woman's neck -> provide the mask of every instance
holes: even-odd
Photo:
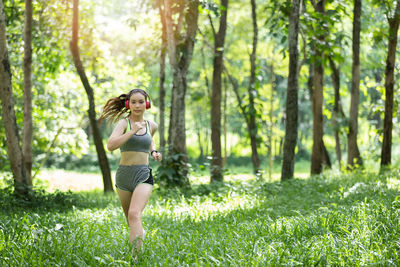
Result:
[[[144,121],[143,115],[136,116],[133,114],[132,113],[129,117],[131,121],[136,122],[140,122]]]

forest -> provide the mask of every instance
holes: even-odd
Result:
[[[275,1],[183,0],[97,0],[0,0],[0,99],[1,103],[0,140],[0,264],[7,266],[41,266],[48,263],[65,265],[226,266],[337,265],[341,266],[398,265],[400,204],[399,199],[400,129],[399,124],[399,74],[398,31],[400,20],[400,0],[279,0]],[[120,151],[107,151],[106,145],[115,126],[114,122],[99,119],[108,99],[127,93],[134,88],[146,90],[152,104],[143,117],[158,124],[157,132],[153,137],[156,149],[164,155],[161,162],[149,161],[155,180],[153,193],[143,214],[144,228],[149,227],[142,258],[131,259],[124,249],[130,245],[126,237],[129,230],[120,208],[114,180],[120,159]],[[54,177],[69,186],[67,177],[95,175],[100,185],[94,190],[60,190],[43,178],[55,169],[65,171],[65,177]]]

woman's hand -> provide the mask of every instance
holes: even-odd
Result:
[[[131,132],[132,130],[134,134],[135,132],[135,134],[142,129],[144,129],[146,126],[146,122],[135,122],[132,127]]]
[[[151,155],[153,158],[155,160],[159,162],[162,160],[162,154],[159,152],[155,150],[153,150],[151,154]]]

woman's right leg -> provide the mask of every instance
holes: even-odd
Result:
[[[137,186],[134,191],[131,198],[131,202],[129,206],[128,215],[128,219],[130,230],[129,239],[131,243],[136,243],[136,248],[138,252],[142,245],[144,232],[143,230],[141,218],[142,213],[151,195],[153,187],[151,184],[143,183]]]
[[[133,193],[128,191],[122,190],[117,187],[117,192],[126,218],[129,226],[130,227],[129,240],[132,244],[137,237],[136,248],[139,251],[142,245],[143,229],[141,220],[141,216],[144,209],[151,195],[153,187],[152,185],[145,183],[138,185]]]
[[[128,213],[130,204],[132,197],[133,192],[122,190],[118,188],[116,188],[120,201],[124,213],[128,224],[129,225],[128,217]]]

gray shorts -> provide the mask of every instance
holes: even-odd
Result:
[[[153,179],[151,169],[148,165],[119,165],[116,174],[116,182],[115,186],[122,190],[133,192],[137,185],[144,183],[148,183],[153,185]]]

